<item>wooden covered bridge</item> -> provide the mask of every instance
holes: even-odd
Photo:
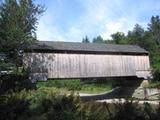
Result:
[[[36,80],[58,79],[67,78],[90,78],[113,77],[121,77],[134,76],[147,79],[146,78],[150,77],[150,64],[149,59],[148,52],[138,46],[130,45],[119,45],[109,44],[87,43],[62,42],[42,41],[38,41],[37,43],[26,49],[24,54],[23,61],[24,65],[29,69],[31,79]]]

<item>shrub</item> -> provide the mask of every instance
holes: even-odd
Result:
[[[38,87],[39,88],[43,86],[48,87],[64,88],[65,88],[70,91],[74,90],[72,91],[74,91],[83,89],[82,88],[82,84],[84,84],[79,81],[81,80],[51,80],[53,81],[49,80],[51,81],[42,82],[38,82],[37,88]]]
[[[137,119],[141,120],[145,120],[145,116],[142,110],[142,106],[141,108],[139,104],[138,103],[138,102],[133,103],[133,101],[127,101],[124,103],[113,104],[115,105],[115,112],[114,119],[117,120],[137,120]]]
[[[154,69],[153,72],[153,76],[154,80],[159,81],[160,81],[160,68],[158,69]]]
[[[31,82],[26,75],[14,74],[7,74],[9,75],[4,75],[0,76],[0,85],[1,89],[0,90],[0,94],[2,94],[11,90],[16,91],[20,91],[24,89],[30,90],[28,89],[34,89],[35,87],[36,86],[32,83]]]
[[[34,90],[28,90],[30,91],[23,90],[19,92],[10,92],[4,95],[0,95],[0,120],[54,120],[106,120],[155,120],[159,120],[160,106],[156,108],[146,103],[143,105],[139,105],[138,102],[128,101],[124,103],[120,102],[112,104],[108,104],[105,102],[101,103],[101,102],[92,101],[84,102],[86,101],[81,101],[79,97],[76,97],[71,94],[70,96],[63,94],[63,95],[56,92],[56,88],[55,90],[49,90],[45,88],[40,88],[42,89]]]
[[[29,101],[30,100],[26,99],[28,95],[24,92],[19,93],[15,93],[11,92],[10,94],[1,95],[0,98],[0,119],[3,120],[11,120],[26,119],[29,115]]]

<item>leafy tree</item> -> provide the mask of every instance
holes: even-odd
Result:
[[[108,39],[103,41],[105,42],[103,43],[108,44],[115,44],[115,41]]]
[[[148,31],[150,34],[150,40],[155,44],[152,44],[152,49],[150,51],[151,62],[153,69],[153,75],[155,80],[160,80],[160,17],[158,16],[152,16],[149,24],[148,25]]]
[[[113,42],[113,43],[120,44],[128,44],[128,42],[123,32],[118,32],[116,33],[115,33],[111,35]]]
[[[103,39],[100,35],[95,38],[93,38],[93,43],[104,43],[104,40]]]
[[[85,38],[82,39],[82,43],[90,43],[88,36],[86,34]]]
[[[150,51],[152,48],[154,44],[154,42],[152,41],[150,32],[144,30],[140,25],[136,24],[132,31],[129,31],[127,37],[129,45],[130,44],[141,46],[143,48]]]
[[[35,5],[32,0],[4,0],[0,5],[0,51],[3,52],[8,53],[11,58],[12,58],[13,62],[17,64],[19,53],[22,48],[23,50],[24,45],[28,45],[30,43],[35,41],[36,39],[36,33],[35,33],[37,26],[39,16],[44,12],[44,7],[43,7],[40,5]]]
[[[143,48],[144,48],[149,51],[150,55],[151,67],[152,65],[153,71],[154,79],[159,80],[160,80],[160,20],[159,16],[152,16],[152,17],[149,24],[148,25],[148,29],[146,30],[143,29],[140,25],[136,24],[133,30],[128,32],[127,39],[129,40],[129,44],[133,44],[141,46]]]
[[[129,31],[128,34],[129,43],[132,44],[134,44],[142,46],[144,42],[143,39],[143,38],[145,34],[145,30],[139,25],[137,23],[133,29],[133,31]]]
[[[153,74],[156,80],[160,80],[160,17],[158,16],[152,16],[149,24],[148,25],[148,29],[146,30],[143,28],[138,24],[137,23],[133,29],[134,30],[129,31],[127,35],[125,37],[124,33],[120,32],[115,33],[111,35],[112,39],[113,42],[107,41],[107,43],[124,44],[130,44],[137,45],[149,51],[150,58],[152,69],[153,67]]]
[[[148,29],[150,33],[151,33],[154,41],[159,45],[160,45],[160,17],[158,16],[154,16],[156,17],[152,16],[149,24],[147,25],[149,26]]]

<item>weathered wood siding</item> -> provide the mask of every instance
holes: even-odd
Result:
[[[33,74],[39,75],[44,76],[42,75],[47,75],[48,78],[76,78],[97,77],[110,77],[115,76],[113,77],[126,76],[136,76],[147,77],[149,74],[148,70],[150,69],[149,57],[146,55],[112,55],[92,54],[80,54],[50,53],[25,53],[24,56],[24,62],[25,66],[29,68]]]

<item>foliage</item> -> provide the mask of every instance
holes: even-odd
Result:
[[[153,46],[152,49],[150,50],[151,56],[151,60],[153,68],[154,78],[156,80],[160,80],[160,20],[159,16],[152,16],[150,23],[148,25],[148,31],[151,35],[151,37],[150,37],[153,42],[155,43],[151,45]]]
[[[93,43],[104,43],[104,40],[103,39],[100,35],[95,38],[93,38]]]
[[[4,70],[8,71],[6,70],[11,70],[11,68],[15,67],[14,64],[10,63],[2,62],[0,62],[0,71],[6,71]]]
[[[132,99],[129,103],[129,101],[127,101],[123,104],[124,103],[115,104],[116,108],[118,108],[116,111],[114,118],[114,119],[119,120],[132,120],[136,119],[145,120],[145,116],[143,112],[142,113],[142,109],[138,104],[138,102],[133,103]]]
[[[27,75],[19,74],[20,75],[16,74],[7,74],[9,75],[4,75],[0,76],[0,89],[1,87],[0,92],[0,94],[3,94],[10,91],[20,91],[24,89],[30,90],[28,89],[34,89],[35,87],[35,85],[29,80],[28,79]]]
[[[101,83],[89,82],[82,81],[78,79],[74,79],[76,80],[51,80],[43,82],[38,82],[37,84],[37,88],[47,87],[50,88],[58,88],[60,92],[61,91],[72,91],[76,92],[91,93],[98,93],[105,92],[112,89],[112,84],[110,82],[104,83],[105,82]]]
[[[25,116],[28,116],[29,106],[29,100],[26,99],[27,96],[24,94],[10,93],[12,94],[0,95],[0,119],[3,120],[14,120],[25,118]]]
[[[38,88],[45,87],[50,87],[63,88],[67,88],[67,90],[81,90],[82,88],[82,83],[78,80],[51,80],[43,82],[38,82],[37,85]]]
[[[19,92],[11,92],[4,95],[0,97],[0,119],[3,120],[9,119],[10,120],[15,120],[13,119],[20,120],[53,120],[51,119],[60,120],[138,120],[136,119],[145,120],[159,120],[160,106],[154,107],[153,107],[147,103],[140,105],[136,102],[131,101],[127,101],[123,103],[120,101],[116,103],[110,104],[109,104],[105,102],[93,102],[81,101],[81,99],[72,95],[64,95],[51,91],[42,90],[38,89],[40,90],[35,90],[29,91],[23,90]]]
[[[136,24],[132,31],[129,31],[128,34],[130,44],[144,45],[142,44],[143,42],[142,43],[144,35],[145,34],[145,30],[138,24]]]
[[[4,52],[10,55],[10,60],[14,63],[19,64],[19,59],[20,59],[19,55],[20,55],[24,47],[24,46],[28,45],[32,42],[35,41],[36,37],[35,31],[37,27],[37,22],[40,15],[44,12],[44,8],[43,7],[39,5],[35,5],[32,0],[4,0],[0,5],[0,52]]]
[[[90,43],[88,36],[84,36],[86,37],[82,39],[82,43]]]
[[[156,88],[160,89],[160,81],[151,81],[149,85],[146,87],[151,88]]]
[[[125,35],[123,34],[125,33],[120,32],[116,32],[118,33],[115,33],[111,35],[112,39],[113,40],[115,44],[128,44],[128,41]]]
[[[49,91],[48,90],[46,95],[46,91],[42,90],[32,91],[26,91],[24,90],[20,92],[12,92],[7,94],[0,97],[0,108],[4,108],[2,109],[0,109],[0,118],[1,120],[5,120],[7,119],[12,120],[17,119],[15,120],[38,119],[56,119],[60,120],[69,119],[67,120],[73,119],[77,119],[73,116],[75,116],[76,106],[76,98],[75,98],[71,95],[67,97],[66,95],[58,95],[57,93]]]
[[[10,91],[19,91],[23,89],[30,89],[34,88],[34,86],[28,79],[26,74],[24,75],[18,71],[18,67],[21,63],[21,59],[23,50],[27,45],[29,45],[36,40],[36,36],[35,32],[37,27],[38,19],[43,12],[44,12],[44,8],[40,5],[36,5],[32,0],[4,0],[0,2],[0,53],[2,53],[7,56],[5,60],[0,60],[0,72],[4,71],[10,74],[6,75],[1,75],[0,73],[0,95]],[[12,74],[9,73],[9,71],[12,71]]]
[[[155,68],[154,66],[153,72],[153,76],[156,81],[160,81],[160,63],[154,64]]]
[[[111,35],[112,39],[110,40],[102,40],[104,39],[100,36],[99,36],[96,38],[94,38],[93,42],[99,43],[103,43],[122,44],[126,44],[137,45],[149,51],[151,65],[153,74],[154,80],[160,80],[160,18],[157,14],[157,16],[152,16],[149,24],[148,25],[147,30],[143,28],[143,27],[138,24],[135,25],[133,29],[134,30],[128,31],[129,32],[125,35],[124,33],[120,32],[114,33]]]
[[[157,14],[157,16],[152,16],[149,24],[148,25],[148,29],[151,34],[152,34],[152,38],[154,42],[155,41],[157,45],[160,45],[160,18]]]

